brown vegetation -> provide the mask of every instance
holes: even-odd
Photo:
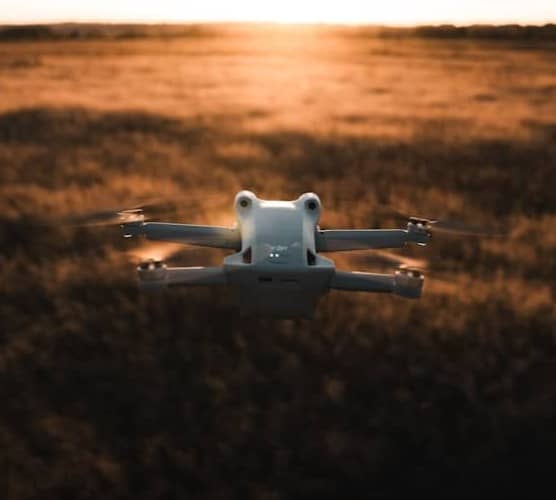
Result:
[[[553,47],[537,42],[523,51],[506,42],[346,36],[346,30],[268,27],[219,36],[0,43],[0,321],[0,496],[5,500],[29,498],[354,498],[410,490],[486,491],[509,492],[549,482],[556,443],[556,235],[556,59]],[[117,229],[60,227],[46,222],[72,213],[131,204],[142,198],[168,197],[171,220],[231,224],[233,193],[245,187],[266,198],[293,198],[305,191],[317,191],[325,207],[322,226],[390,227],[396,221],[379,215],[383,203],[400,205],[416,214],[455,216],[477,224],[507,227],[508,239],[438,237],[427,249],[408,249],[405,254],[430,259],[432,268],[423,299],[413,302],[387,296],[331,293],[321,304],[315,321],[241,320],[227,290],[175,290],[161,296],[144,296],[135,288],[133,268],[123,254],[137,243],[120,240]],[[184,254],[183,264],[217,263],[222,253],[197,251]],[[363,255],[339,257],[341,264],[369,268]]]

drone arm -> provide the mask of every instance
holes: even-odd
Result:
[[[223,267],[182,267],[168,268],[164,265],[156,267],[154,265],[143,268],[138,268],[139,285],[142,290],[155,292],[162,290],[168,287],[188,286],[202,286],[223,285],[227,283],[227,278]]]
[[[227,284],[226,276],[222,267],[177,267],[175,268],[168,268],[166,272],[166,283],[168,287],[179,286],[199,286],[222,285]]]
[[[385,274],[377,274],[357,272],[336,271],[331,281],[330,286],[331,289],[355,291],[379,292],[390,293],[394,290],[394,276]]]
[[[393,293],[400,296],[408,298],[416,298],[420,297],[424,280],[422,274],[399,270],[394,275],[357,272],[336,271],[330,283],[330,288],[338,290],[359,291],[382,293]]]
[[[316,244],[316,250],[319,252],[325,252],[355,250],[387,248],[401,248],[409,241],[414,241],[411,237],[409,231],[400,229],[393,229],[379,230],[372,229],[368,230],[327,230],[317,231],[315,236]]]
[[[152,222],[134,223],[122,225],[124,236],[130,236],[143,235],[150,240],[164,241],[191,245],[238,250],[241,248],[241,239],[238,229],[218,226],[198,225],[168,223]]]

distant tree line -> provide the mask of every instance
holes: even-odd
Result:
[[[65,24],[42,25],[0,26],[0,41],[59,40],[84,39],[127,39],[153,37],[190,37],[210,35],[213,30],[209,26],[199,25],[151,25],[129,24],[63,23]]]
[[[249,30],[264,30],[266,25],[239,24],[203,25],[199,24],[181,25],[101,24],[89,23],[85,24],[75,23],[40,25],[0,26],[0,41],[57,40],[106,38],[115,39],[123,39],[153,37],[188,37],[221,36]],[[345,27],[328,27],[318,28],[326,31],[331,29],[336,33],[342,35],[349,33],[357,36],[438,38],[445,39],[487,39],[543,41],[556,40],[556,24],[551,23],[543,25],[472,25],[468,26],[440,25],[426,25],[408,28],[370,26],[361,28]],[[298,33],[298,28],[283,27],[284,31],[293,30]]]
[[[513,24],[500,26],[486,25],[457,26],[451,25],[425,26],[419,26],[411,29],[416,36],[428,38],[465,38],[527,40],[556,40],[556,24],[547,24],[543,26],[533,25],[522,25]]]
[[[55,34],[50,27],[41,25],[28,25],[24,26],[11,26],[5,27],[0,30],[0,40],[4,41],[21,40],[46,40],[55,38]]]

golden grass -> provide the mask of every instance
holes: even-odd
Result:
[[[369,135],[397,137],[421,132],[420,120],[437,119],[437,132],[445,131],[451,140],[460,136],[498,137],[519,136],[528,132],[526,120],[550,123],[556,111],[556,84],[549,51],[512,51],[499,44],[483,44],[467,41],[446,42],[415,40],[356,39],[323,33],[310,37],[287,37],[278,39],[261,31],[220,41],[216,38],[158,40],[67,42],[4,44],[0,48],[0,65],[11,69],[2,73],[3,95],[0,110],[42,106],[79,106],[103,110],[139,109],[155,113],[221,122],[237,120],[250,130],[273,130],[280,128],[323,133],[331,131]],[[30,61],[15,68],[15,61]]]

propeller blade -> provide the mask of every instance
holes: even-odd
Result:
[[[374,249],[376,250],[361,252],[353,252],[346,256],[349,261],[356,265],[364,265],[369,266],[378,265],[384,267],[388,267],[392,266],[399,267],[415,268],[423,270],[427,269],[429,265],[428,261],[424,259],[418,259],[400,255],[386,250]]]
[[[425,222],[434,233],[444,233],[465,236],[492,237],[504,237],[508,235],[507,230],[498,227],[470,224],[461,219],[450,214],[443,214],[435,217],[427,216],[423,217],[410,215],[414,211],[409,205],[404,203],[395,204],[385,201],[376,205],[369,211],[375,222],[381,218],[393,220],[401,224],[412,219]]]
[[[433,220],[429,221],[431,227],[434,232],[439,232],[457,235],[467,236],[490,237],[504,237],[506,233],[485,228],[469,225],[456,220]]]
[[[206,194],[188,195],[181,198],[145,198],[136,203],[123,207],[105,209],[75,214],[60,218],[51,219],[50,224],[57,224],[73,226],[107,226],[118,225],[124,222],[131,222],[169,216],[175,218],[181,215],[186,216],[197,210],[209,211],[213,207],[220,208],[227,204],[231,205],[231,200],[217,193],[208,193]]]
[[[449,217],[425,217],[408,215],[408,212],[395,207],[386,206],[380,207],[373,213],[396,220],[400,222],[405,221],[415,221],[424,222],[435,233],[443,233],[464,236],[493,237],[504,237],[507,233],[498,229],[474,225],[469,224],[460,220]]]
[[[50,224],[58,224],[79,227],[93,227],[119,225],[125,222],[134,222],[144,220],[143,209],[138,206],[133,208],[115,209],[98,211],[82,213],[74,215],[67,216],[60,219],[56,219]]]
[[[165,261],[165,262],[173,260],[180,254],[191,251],[198,250],[198,248],[171,243],[147,243],[126,252],[126,255],[130,261],[137,264],[148,260]]]
[[[56,222],[66,225],[75,226],[105,226],[120,223],[120,216],[118,210],[105,210],[103,211],[99,211],[79,214],[77,215],[70,215]]]

